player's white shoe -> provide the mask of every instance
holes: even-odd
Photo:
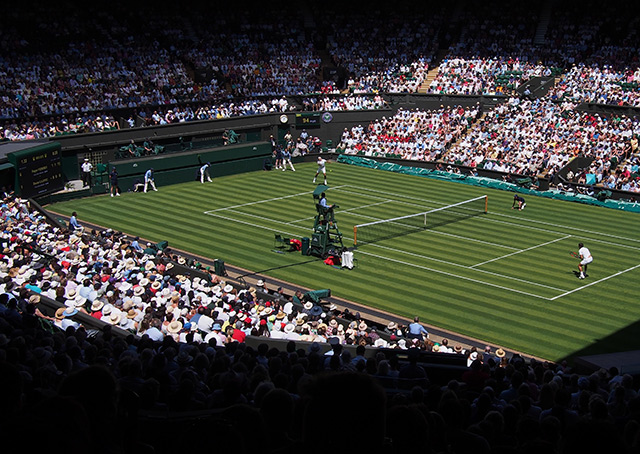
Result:
[[[314,177],[313,182],[314,183],[316,183],[316,179]]]
[[[579,277],[579,279],[585,279],[585,276],[582,272]]]

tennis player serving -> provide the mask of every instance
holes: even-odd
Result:
[[[326,172],[326,160],[324,159],[320,156],[318,156],[317,161],[318,169],[314,177],[313,182],[314,183],[316,183],[316,179],[321,172],[323,175],[324,180],[324,184],[327,185]]]
[[[580,260],[578,266],[580,274],[579,277],[581,279],[585,279],[587,269],[587,265],[593,261],[593,258],[588,248],[586,248],[582,243],[577,244],[579,248],[578,252]]]

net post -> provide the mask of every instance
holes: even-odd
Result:
[[[485,206],[484,213],[486,214],[488,211],[488,196],[486,195],[484,196],[485,202]]]
[[[354,239],[354,243],[353,241],[354,247],[357,246],[357,225],[354,225],[353,229],[354,235],[353,234]]]

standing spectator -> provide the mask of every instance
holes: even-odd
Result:
[[[200,169],[200,179],[201,183],[204,183],[205,181],[210,182],[212,181],[210,175],[210,162],[205,163]]]
[[[110,172],[111,193],[111,197],[118,196],[120,196],[120,189],[118,185],[118,174],[116,168],[117,167],[113,167],[111,173]]]
[[[91,173],[93,169],[93,165],[91,163],[88,158],[85,158],[83,163],[81,166],[82,171],[82,175],[83,187],[91,187],[92,183],[91,177]]]
[[[155,192],[156,191],[157,191],[154,180],[154,170],[155,169],[151,168],[145,172],[144,181],[145,179],[144,186],[144,191],[146,194],[149,184]]]

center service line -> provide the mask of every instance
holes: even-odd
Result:
[[[508,254],[483,262],[476,264],[470,266],[470,268],[475,268],[473,267],[479,266],[495,261],[511,256],[515,255],[540,247],[560,241],[571,237],[573,235],[567,235],[567,236],[560,238],[544,243],[537,245],[521,250]]]

